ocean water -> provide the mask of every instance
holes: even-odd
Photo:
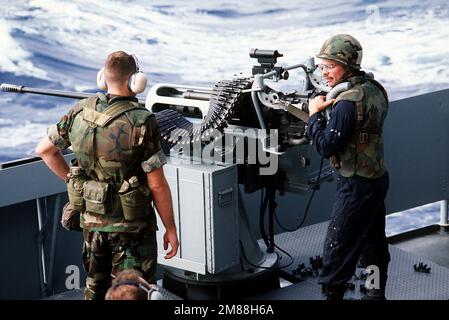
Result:
[[[143,70],[149,77],[149,86],[161,82],[211,86],[218,80],[228,79],[237,73],[249,74],[254,63],[247,54],[251,48],[276,49],[285,55],[277,61],[283,65],[296,64],[317,53],[323,41],[334,33],[350,33],[360,40],[364,48],[363,69],[372,72],[384,84],[393,100],[442,89],[449,87],[449,48],[446,44],[449,37],[449,3],[445,1],[379,1],[373,0],[297,1],[230,0],[208,1],[195,0],[187,1],[129,1],[45,0],[11,1],[0,0],[0,82],[36,87],[91,92],[96,92],[95,76],[110,51],[123,50],[137,55]],[[74,100],[42,96],[0,93],[0,162],[32,156],[35,145],[44,135],[47,127],[56,122]],[[302,74],[293,72],[289,81],[281,85],[287,90],[301,88]],[[433,204],[427,211],[434,212],[438,204]]]

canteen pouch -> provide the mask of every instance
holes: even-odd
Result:
[[[102,182],[91,180],[84,182],[84,190],[83,197],[85,201],[85,208],[87,212],[105,215],[109,213],[111,208],[110,190],[110,184],[106,182]]]
[[[84,183],[86,181],[85,177],[79,176],[75,176],[71,175],[67,182],[67,188],[69,200],[69,202],[72,206],[74,210],[83,211],[85,210],[85,201],[83,197]]]
[[[149,189],[145,186],[138,186],[140,187],[131,190],[124,193],[119,193],[121,201],[123,212],[124,218],[128,221],[132,221],[144,218],[148,214],[149,210],[150,198],[150,193]]]

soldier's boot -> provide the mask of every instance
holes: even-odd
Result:
[[[387,279],[387,276],[383,275],[380,280],[380,288],[376,289],[367,289],[366,293],[364,295],[361,299],[362,300],[372,300],[383,301],[387,300],[385,295],[385,291]]]
[[[362,300],[370,300],[385,301],[386,299],[385,294],[385,290],[383,289],[368,289],[365,294],[361,299]]]
[[[333,301],[339,300],[343,300],[344,295],[346,288],[346,286],[340,285],[329,285],[325,287],[326,300],[335,300]]]

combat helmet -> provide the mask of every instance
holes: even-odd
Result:
[[[363,54],[363,50],[361,45],[358,40],[351,36],[346,34],[338,34],[331,37],[325,41],[321,48],[319,54],[318,52],[317,58],[326,59],[335,61],[352,68],[359,70],[361,66],[361,62]]]

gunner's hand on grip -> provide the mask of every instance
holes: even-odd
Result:
[[[325,97],[323,96],[318,96],[309,101],[308,110],[309,108],[309,116],[311,116],[315,113],[324,111],[326,108],[331,106],[335,101],[335,99],[332,99],[328,101],[325,101]]]

